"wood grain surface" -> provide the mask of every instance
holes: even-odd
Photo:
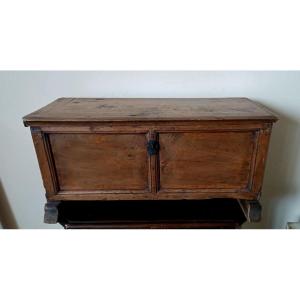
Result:
[[[196,133],[167,133],[159,135],[160,147],[160,189],[185,189],[189,190],[198,189],[247,189],[249,183],[251,167],[256,140],[256,136],[255,132],[211,132],[207,133],[200,132]]]
[[[59,184],[61,191],[72,191],[107,190],[111,191],[116,190],[146,190],[149,188],[148,175],[148,158],[146,150],[146,135],[142,134],[51,134],[49,137]]]
[[[110,201],[127,200],[191,200],[221,198],[243,199],[248,201],[259,199],[261,192],[272,125],[278,118],[262,105],[244,98],[200,99],[196,98],[174,99],[144,99],[61,98],[23,118],[25,125],[31,127],[33,139],[46,191],[46,196],[49,201],[90,201],[106,200]],[[148,153],[148,143],[153,140],[158,143],[158,150],[152,153]]]
[[[113,99],[91,98],[60,98],[46,106],[24,117],[23,120],[26,125],[31,125],[37,122],[77,122],[81,121],[86,122],[121,121],[186,120],[268,120],[276,121],[276,117],[264,107],[246,98],[221,98],[217,99],[199,98],[174,98],[170,99],[164,98],[131,98]]]

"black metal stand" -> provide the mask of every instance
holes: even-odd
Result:
[[[58,218],[59,214],[58,207],[60,203],[60,201],[49,201],[45,204],[44,209],[44,213],[45,211],[44,218],[44,223],[53,224],[54,224],[58,222]]]
[[[245,216],[248,222],[259,222],[261,219],[262,207],[259,201],[257,200],[250,200],[252,201],[246,200],[238,200],[238,201]]]
[[[86,229],[90,228],[99,229],[138,229],[197,229],[203,228],[207,229],[234,228],[239,228],[246,220],[244,213],[236,199],[210,199],[208,200],[195,200],[189,201],[181,200],[151,201],[123,201],[74,201],[48,202],[45,206],[45,222],[52,224],[58,222],[66,229]]]

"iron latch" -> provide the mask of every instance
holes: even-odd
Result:
[[[159,149],[159,144],[157,140],[149,140],[147,144],[147,151],[149,155],[156,155],[158,153]]]

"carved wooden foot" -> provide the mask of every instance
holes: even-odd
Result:
[[[44,211],[44,223],[50,224],[54,224],[57,223],[58,219],[58,210],[57,208],[60,203],[60,201],[49,201],[45,204]]]
[[[262,208],[260,202],[257,200],[238,200],[239,203],[248,222],[259,222],[261,219],[261,214]]]

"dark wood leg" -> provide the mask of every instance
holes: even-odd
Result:
[[[238,200],[239,203],[248,222],[259,222],[261,219],[261,215],[262,207],[259,201],[257,200]]]
[[[58,219],[58,210],[57,208],[60,203],[60,201],[49,201],[45,204],[44,211],[44,223],[50,224],[54,224],[57,223]]]

